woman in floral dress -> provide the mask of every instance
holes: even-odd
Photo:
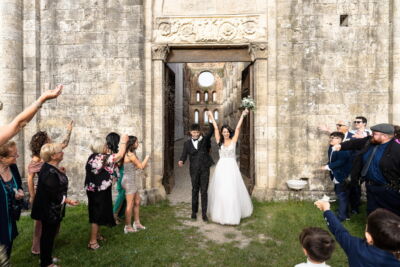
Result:
[[[93,153],[89,157],[86,166],[86,172],[85,187],[88,198],[89,221],[91,225],[91,233],[88,248],[94,250],[99,248],[98,240],[102,240],[105,238],[100,235],[99,228],[100,225],[115,226],[115,222],[113,214],[112,199],[112,191],[111,193],[112,184],[118,177],[119,172],[117,162],[122,159],[125,154],[128,137],[127,135],[122,135],[118,153],[111,153],[102,139],[96,139],[91,147]]]

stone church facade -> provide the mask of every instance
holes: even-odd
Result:
[[[327,137],[316,129],[323,124],[334,125],[336,120],[342,118],[351,120],[358,115],[366,116],[371,124],[386,122],[400,124],[400,0],[247,0],[243,1],[153,0],[1,0],[0,8],[0,123],[4,125],[43,92],[59,83],[66,85],[61,98],[44,105],[40,112],[16,139],[19,145],[21,167],[29,163],[29,140],[38,129],[45,130],[57,141],[64,133],[67,122],[72,119],[76,123],[70,144],[66,150],[64,162],[69,174],[71,194],[83,196],[84,164],[89,154],[89,143],[95,136],[104,136],[111,131],[134,134],[142,141],[139,154],[152,153],[152,159],[146,174],[145,188],[158,200],[166,197],[163,185],[165,133],[164,110],[165,84],[167,64],[173,62],[194,63],[200,60],[222,62],[228,61],[247,62],[251,67],[251,83],[253,95],[257,105],[252,124],[255,180],[253,196],[261,200],[286,198],[290,195],[285,182],[289,179],[308,178],[309,185],[304,193],[305,197],[330,189],[326,174],[316,171],[326,160]]]

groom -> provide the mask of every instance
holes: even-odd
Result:
[[[199,189],[201,192],[201,197],[202,217],[203,221],[208,221],[207,214],[207,200],[208,198],[207,193],[209,181],[210,168],[214,163],[209,153],[211,149],[211,138],[214,132],[213,124],[209,123],[210,130],[206,136],[202,135],[199,124],[192,124],[190,130],[191,138],[187,140],[184,144],[183,150],[178,164],[181,168],[189,155],[190,167],[190,173],[192,185],[192,213],[191,218],[196,220],[199,203]]]

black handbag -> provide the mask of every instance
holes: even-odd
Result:
[[[14,220],[19,220],[20,218],[21,213],[22,209],[24,206],[24,200],[22,199],[18,200],[14,198],[16,197],[14,196],[11,198],[13,199],[11,207],[12,207],[11,211],[11,215]]]

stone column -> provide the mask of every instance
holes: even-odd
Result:
[[[254,136],[255,142],[254,146],[255,152],[255,167],[256,183],[252,194],[259,199],[265,199],[268,190],[274,187],[276,178],[276,103],[275,105],[276,96],[270,93],[268,89],[268,62],[267,58],[268,54],[267,43],[252,43],[249,48],[249,52],[252,58],[253,63],[254,83],[254,98],[257,107],[254,116]]]
[[[391,117],[391,122],[396,125],[400,125],[400,0],[393,0],[393,23],[393,30],[392,35],[393,37],[392,42],[393,40],[392,63],[392,80],[393,78],[392,87],[392,111],[391,109],[392,116],[388,116]]]
[[[22,83],[23,79],[22,72],[22,43],[23,37],[22,30],[23,26],[22,19],[22,0],[2,0],[0,3],[0,85],[0,126],[8,123],[19,113],[23,110],[23,88]],[[21,156],[18,161],[19,164],[23,165],[23,135],[19,134],[14,139],[18,144],[18,149]]]
[[[166,45],[153,45],[152,48],[152,103],[151,102],[152,110],[152,120],[145,123],[152,123],[151,137],[145,137],[147,138],[151,138],[152,146],[152,161],[150,173],[152,181],[152,188],[156,190],[156,201],[162,199],[166,199],[166,193],[162,184],[164,164],[164,139],[163,135],[164,123],[164,101],[165,61],[169,51],[169,47]]]

